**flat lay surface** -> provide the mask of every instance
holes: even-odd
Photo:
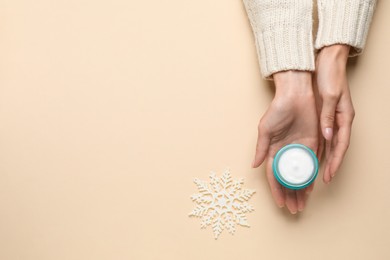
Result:
[[[356,115],[354,122],[350,147],[341,169],[329,185],[323,185],[321,167],[313,191],[303,212],[293,215],[275,205],[262,167],[251,169],[256,143],[258,122],[274,95],[271,83],[261,79],[254,39],[242,0],[197,1],[179,0],[160,1],[24,0],[0,0],[0,259],[15,260],[132,259],[136,260],[183,259],[300,259],[390,259],[390,161],[387,154],[390,140],[389,66],[390,62],[389,1],[379,1],[363,55],[349,60],[348,74]],[[196,207],[190,196],[198,191],[193,179],[208,180],[211,170],[219,176],[228,168],[233,180],[244,178],[243,188],[256,191],[248,202],[255,210],[245,215],[250,227],[236,225],[234,235],[225,230],[215,239],[212,227],[200,228],[200,219],[187,216]]]

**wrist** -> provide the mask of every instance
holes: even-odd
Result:
[[[333,44],[335,45],[326,46],[321,49],[319,55],[326,57],[326,58],[343,65],[346,65],[349,55],[351,47],[349,45],[343,44]]]
[[[309,96],[313,95],[312,80],[312,76],[311,72],[307,71],[300,71],[290,70],[288,71],[284,71],[278,72],[273,74],[273,80],[274,78],[276,92],[275,96],[293,97],[302,96]]]

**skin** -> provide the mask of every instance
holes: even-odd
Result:
[[[314,74],[314,79],[313,83],[318,93],[316,96],[316,102],[320,110],[320,122],[322,135],[325,139],[325,162],[323,180],[326,184],[330,182],[340,167],[344,158],[350,143],[351,130],[355,112],[353,105],[348,83],[346,67],[350,46],[346,45],[338,44],[325,47],[319,52],[316,61],[316,70]]]
[[[258,168],[265,160],[267,178],[274,200],[279,207],[287,206],[288,210],[293,214],[304,209],[307,193],[311,191],[312,187],[297,191],[285,188],[278,183],[273,174],[272,165],[276,152],[284,146],[290,143],[301,143],[316,151],[318,147],[318,119],[316,110],[315,97],[312,85],[312,76],[310,72],[296,71],[285,71],[273,74],[276,91],[275,96],[268,109],[261,119],[258,128],[258,137],[255,158],[251,167]]]
[[[275,202],[280,207],[286,206],[290,213],[294,214],[304,209],[308,195],[313,190],[313,185],[301,190],[293,190],[285,188],[278,183],[273,174],[272,165],[276,152],[285,145],[292,143],[301,143],[312,149],[321,160],[325,146],[325,161],[323,181],[328,184],[335,175],[343,160],[349,146],[352,123],[355,114],[347,80],[346,67],[350,46],[337,44],[325,47],[318,54],[316,60],[316,70],[314,74],[303,71],[288,71],[278,72],[273,75],[276,91],[275,96],[269,107],[261,119],[258,126],[258,138],[252,167],[257,168],[265,161],[267,179]]]

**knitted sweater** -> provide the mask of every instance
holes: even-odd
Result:
[[[312,16],[313,0],[243,0],[244,4],[254,35],[257,54],[260,65],[262,76],[267,79],[272,79],[272,74],[279,71],[294,70],[314,71],[315,67],[314,56],[314,51],[333,44],[346,44],[352,46],[350,56],[354,56],[360,54],[364,48],[369,28],[377,0],[317,0],[319,25],[315,41],[313,41],[312,25],[313,21]]]

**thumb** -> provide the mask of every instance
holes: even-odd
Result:
[[[256,150],[254,159],[252,163],[252,168],[256,168],[260,166],[263,163],[268,152],[270,142],[270,138],[268,133],[263,127],[259,127],[258,132],[258,137],[256,146]]]
[[[324,99],[323,101],[321,113],[320,117],[320,121],[322,133],[324,137],[328,141],[332,139],[333,134],[333,130],[335,117],[335,113],[337,104],[337,100],[335,99]]]

